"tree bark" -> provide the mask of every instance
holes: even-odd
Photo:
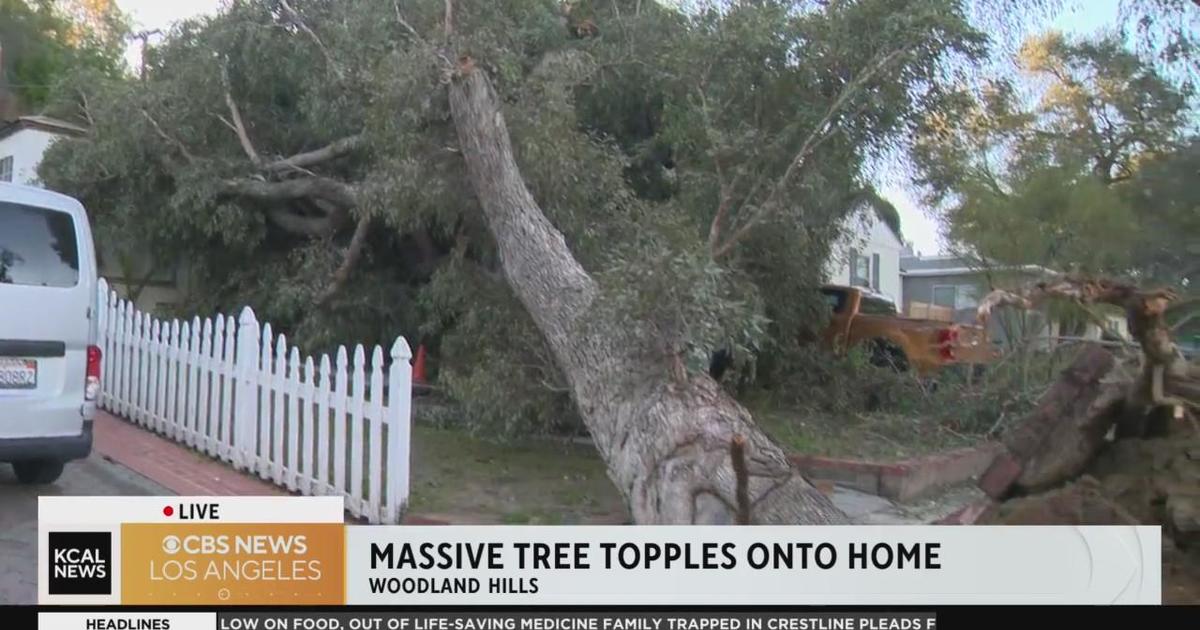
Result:
[[[270,172],[285,172],[291,170],[300,170],[339,158],[350,154],[365,144],[364,137],[360,134],[339,139],[323,147],[310,151],[301,153],[266,164],[263,168]]]
[[[330,283],[321,291],[316,300],[317,305],[324,304],[340,291],[349,279],[360,259],[369,233],[371,218],[367,216],[362,216],[357,223],[356,228],[342,262],[332,276]]]
[[[1037,407],[1003,436],[1002,441],[1006,448],[981,478],[980,485],[992,498],[1003,498],[1015,489],[1022,493],[1039,492],[1058,485],[1081,474],[1103,445],[1107,433],[1118,417],[1127,388],[1127,382],[1105,382],[1116,365],[1115,357],[1103,348],[1094,345],[1082,353],[1041,398]]]
[[[356,190],[350,185],[327,177],[316,176],[273,182],[256,179],[233,179],[224,181],[224,192],[266,201],[282,201],[307,198],[326,201],[343,210],[355,207],[357,200]]]
[[[738,520],[738,481],[730,446],[738,435],[744,440],[745,475],[752,523],[817,524],[846,522],[845,516],[791,466],[783,451],[754,423],[749,414],[706,375],[694,375],[682,381],[671,380],[667,368],[638,353],[638,340],[628,338],[621,323],[594,315],[599,292],[595,281],[574,258],[561,234],[549,221],[525,185],[513,155],[510,138],[495,94],[483,70],[464,58],[449,86],[451,110],[471,183],[496,242],[506,278],[548,342],[556,361],[566,376],[575,401],[615,484],[627,499],[634,521],[640,524],[732,524]]]

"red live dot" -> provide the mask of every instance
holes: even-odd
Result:
[[[172,516],[174,511],[172,507],[168,505],[168,506],[164,507],[163,510],[163,514],[168,517]]]

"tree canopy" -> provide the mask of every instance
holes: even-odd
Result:
[[[250,304],[311,350],[350,340],[386,339],[401,330],[436,349],[443,383],[475,405],[477,416],[544,426],[572,416],[560,373],[499,272],[495,248],[468,187],[444,95],[445,2],[251,0],[233,4],[217,16],[184,22],[148,51],[146,74],[135,81],[80,72],[59,91],[54,111],[89,123],[90,137],[54,147],[40,171],[50,185],[82,198],[111,242],[143,250],[163,266],[184,257],[191,272],[189,312]],[[610,308],[653,332],[648,353],[698,364],[715,347],[787,349],[809,317],[802,293],[821,282],[830,247],[845,217],[865,199],[878,201],[861,169],[865,160],[908,132],[941,101],[938,66],[947,55],[982,55],[984,37],[969,26],[960,3],[950,0],[861,1],[828,3],[740,2],[680,11],[655,2],[460,1],[453,3],[455,46],[486,66],[499,92],[526,182],[583,265],[600,279]]]

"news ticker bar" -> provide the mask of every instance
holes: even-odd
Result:
[[[508,613],[436,613],[272,612],[250,613],[226,612],[163,613],[79,612],[66,613],[40,612],[37,626],[41,630],[937,630],[937,614],[933,612],[702,613],[698,612],[654,613],[542,613],[530,612]]]
[[[537,606],[886,605],[1161,604],[1161,529],[1154,527],[759,526],[755,527],[654,526],[345,526],[341,498],[259,497],[41,497],[39,505],[39,603],[49,605],[233,606],[237,605],[376,606]]]

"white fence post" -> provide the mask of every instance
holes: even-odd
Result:
[[[398,523],[406,507],[409,493],[412,377],[411,350],[404,337],[398,337],[391,348],[392,363],[389,372],[389,391],[386,422],[388,430],[386,463],[387,467],[385,521],[392,524]]]
[[[256,462],[257,408],[257,384],[256,380],[259,358],[259,325],[252,309],[246,306],[239,315],[236,351],[234,360],[236,373],[235,410],[232,429],[234,466],[243,470],[253,470]]]
[[[387,450],[383,435],[384,413],[384,358],[383,349],[376,344],[372,353],[369,390],[370,394],[370,424],[368,462],[370,467],[368,476],[369,518],[372,523],[377,523],[384,517],[383,510],[382,482],[384,471],[384,456]]]

